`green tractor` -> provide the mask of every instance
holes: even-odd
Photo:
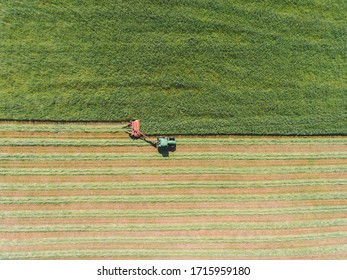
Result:
[[[164,136],[158,136],[157,138],[156,147],[160,153],[165,153],[172,152],[176,150],[176,144],[175,137],[171,136],[170,137]]]
[[[176,144],[175,137],[171,136],[170,137],[164,136],[158,136],[156,142],[153,141],[147,136],[140,131],[140,120],[130,120],[128,124],[129,127],[131,127],[131,132],[128,132],[130,137],[133,139],[141,139],[152,145],[152,146],[157,148],[158,152],[164,156],[169,156],[169,152],[174,152],[176,149]]]

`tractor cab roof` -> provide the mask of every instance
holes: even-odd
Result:
[[[167,147],[168,145],[168,138],[166,137],[159,137],[158,141],[159,139],[159,147]]]

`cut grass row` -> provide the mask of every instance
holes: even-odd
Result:
[[[192,153],[183,152],[175,153],[170,155],[171,158],[177,160],[192,160],[196,159],[207,160],[296,160],[305,159],[309,160],[330,159],[347,159],[347,152],[323,152],[309,153],[305,152],[299,153],[254,153],[224,152],[225,153],[218,152],[207,152],[202,153],[200,152],[190,152]],[[150,154],[132,153],[79,153],[57,154],[46,154],[4,153],[0,153],[0,161],[74,161],[79,160],[77,161],[114,160],[131,160],[136,161],[143,160],[141,161],[158,160],[166,160],[168,158],[160,157],[155,153]]]
[[[86,123],[82,124],[76,123],[39,123],[7,122],[0,122],[0,132],[41,132],[64,133],[78,132],[83,133],[116,133],[125,132],[126,123],[115,122],[111,124],[101,123]]]
[[[255,167],[233,167],[229,168],[215,167],[208,168],[204,167],[198,168],[189,167],[159,168],[148,168],[144,167],[138,168],[100,168],[90,169],[58,168],[0,168],[0,175],[19,176],[24,176],[28,175],[35,176],[50,176],[79,175],[83,176],[102,175],[124,175],[149,174],[153,175],[158,174],[281,174],[304,173],[330,173],[347,172],[347,165],[335,166],[336,165],[316,166],[285,166]]]
[[[205,168],[209,167],[211,171],[219,169],[215,174],[223,174],[236,175],[241,173],[232,171],[229,173],[223,173],[226,171],[219,171],[228,168],[263,168],[298,167],[303,167],[303,172],[298,172],[288,171],[289,174],[297,173],[298,174],[308,174],[306,168],[310,166],[327,166],[336,167],[337,171],[334,173],[341,173],[338,166],[347,166],[347,161],[343,159],[325,160],[292,160],[291,161],[277,160],[245,161],[233,161],[225,161],[211,160],[207,162],[199,160],[179,161],[170,160],[170,164],[164,164],[160,161],[102,161],[61,161],[36,162],[20,161],[4,162],[0,163],[0,170],[9,168],[18,169],[27,169],[29,170],[43,168],[46,170],[51,169],[69,169],[73,167],[74,170],[79,169],[92,170],[90,169],[102,170],[102,173],[105,169],[112,170],[119,169],[120,172],[127,168],[132,169],[153,168],[153,170],[159,169],[167,165],[168,169],[181,168],[187,165],[187,172],[182,172],[182,175],[189,173],[199,168]],[[328,169],[319,173],[323,176],[334,176]],[[274,175],[278,174],[280,172],[276,168]],[[168,171],[163,173],[176,176]],[[256,170],[253,175],[259,175],[258,170]],[[158,175],[157,172],[153,172],[153,175]],[[112,174],[107,174],[111,179]],[[204,176],[208,175],[210,173],[205,173]],[[143,175],[149,175],[144,172]],[[123,174],[114,174],[120,176]],[[244,169],[240,172],[244,173]],[[71,176],[69,175],[61,175],[64,176]],[[36,176],[34,172],[33,176]]]
[[[285,229],[312,228],[334,227],[347,225],[347,218],[340,218],[336,219],[325,219],[296,221],[274,222],[241,222],[219,223],[175,224],[82,224],[78,225],[74,224],[39,225],[28,226],[26,225],[16,225],[12,226],[2,225],[0,227],[0,232],[77,232],[94,231],[98,232],[131,231],[179,231],[202,230],[281,230]]]
[[[219,195],[224,196],[235,196],[247,194],[262,195],[266,194],[270,195],[279,195],[293,193],[301,194],[310,193],[325,193],[330,191],[335,193],[338,192],[346,192],[346,186],[322,186],[320,187],[315,186],[311,187],[288,187],[277,189],[279,188],[265,188],[261,189],[255,188],[229,189],[225,188],[191,189],[184,189],[180,188],[176,189],[157,189],[115,190],[64,190],[66,191],[58,190],[48,190],[39,191],[27,190],[15,191],[11,190],[7,191],[2,191],[2,197],[27,197],[31,196],[38,197],[42,197],[75,196],[102,196],[100,197],[109,196],[164,196],[172,197],[175,196],[192,196],[196,195],[201,196],[215,196]]]
[[[0,253],[0,257],[3,259],[30,259],[37,258],[42,259],[46,258],[50,259],[55,258],[99,258],[106,257],[110,258],[114,257],[123,258],[127,257],[138,258],[162,258],[164,259],[169,257],[186,258],[192,257],[219,258],[228,258],[243,257],[247,258],[256,257],[295,257],[312,255],[341,254],[347,255],[347,245],[341,244],[338,245],[313,247],[309,248],[272,249],[244,250],[232,250],[228,249],[220,250],[205,249],[187,250],[177,250],[143,249],[109,250],[105,249],[101,250],[57,250],[39,251],[17,252],[8,252]]]
[[[65,237],[53,238],[27,239],[23,240],[19,239],[10,240],[4,239],[0,239],[0,246],[34,246],[39,244],[42,245],[67,244],[100,243],[140,243],[184,243],[188,244],[193,243],[228,243],[232,244],[243,243],[263,243],[284,242],[314,240],[347,238],[347,233],[344,231],[338,231],[334,232],[317,233],[303,234],[295,234],[275,236],[275,235],[234,236],[224,237],[217,237],[201,236],[192,238],[188,236],[178,236],[164,237],[160,236],[150,237],[125,237],[121,236],[103,237]]]
[[[347,191],[342,192],[325,192],[313,193],[309,192],[297,193],[271,194],[241,194],[236,196],[232,195],[197,195],[193,196],[189,195],[167,195],[163,196],[141,195],[118,195],[96,196],[92,195],[88,196],[38,196],[20,197],[16,196],[14,197],[0,196],[0,204],[61,204],[84,203],[145,203],[183,202],[187,203],[210,202],[245,202],[268,201],[293,201],[316,200],[336,200],[347,199]]]
[[[114,210],[52,210],[39,211],[35,210],[27,211],[4,211],[0,212],[0,219],[19,218],[31,219],[32,218],[89,218],[87,217],[100,218],[149,217],[186,217],[191,216],[195,217],[204,216],[241,216],[264,215],[297,215],[333,213],[347,212],[347,206],[308,206],[304,207],[290,207],[282,208],[278,207],[274,208],[244,209],[198,209],[176,210],[149,210],[145,209],[141,210],[124,210],[120,211]]]
[[[347,185],[347,180],[343,179],[313,179],[311,180],[292,180],[268,181],[264,180],[260,181],[230,182],[194,182],[190,181],[182,182],[140,182],[135,185],[131,182],[94,183],[73,183],[51,184],[25,184],[27,183],[19,184],[6,184],[0,183],[0,190],[22,190],[26,191],[30,190],[34,191],[65,190],[105,190],[152,189],[166,189],[191,188],[198,189],[221,188],[221,189],[228,188],[234,189],[247,188],[266,188],[271,187],[275,188],[290,187],[333,186],[343,186]]]

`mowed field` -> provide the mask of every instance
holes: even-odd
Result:
[[[347,137],[177,137],[177,151],[165,159],[155,149],[144,142],[131,140],[119,124],[39,124],[2,122],[0,126],[0,259],[167,259],[347,259]]]

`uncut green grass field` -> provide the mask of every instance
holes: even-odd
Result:
[[[140,118],[146,133],[201,134],[262,134],[323,135],[347,133],[346,54],[347,7],[344,0],[264,0],[260,1],[242,0],[229,1],[225,0],[102,0],[18,1],[2,0],[0,4],[0,120],[66,120],[115,121]]]
[[[153,147],[142,141],[131,140],[119,124],[54,124],[1,122],[0,127],[0,259],[279,259],[347,259],[347,137],[177,137],[178,149],[168,157],[162,157]]]

